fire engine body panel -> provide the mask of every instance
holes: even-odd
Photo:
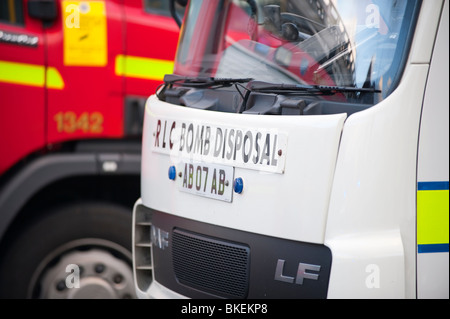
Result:
[[[178,33],[176,25],[170,17],[144,11],[141,1],[130,1],[125,5],[118,1],[99,1],[87,2],[77,10],[80,1],[59,1],[55,18],[48,27],[42,27],[42,21],[22,13],[24,21],[16,24],[2,23],[1,59],[2,67],[2,119],[20,119],[21,126],[15,121],[6,121],[2,127],[2,135],[8,134],[22,139],[20,143],[12,139],[2,139],[2,143],[8,143],[1,149],[8,149],[1,161],[0,172],[4,172],[20,159],[39,149],[44,145],[83,138],[123,138],[127,134],[124,124],[124,96],[144,96],[155,89],[167,72],[171,72]],[[147,33],[151,43],[167,42],[168,49],[158,46],[149,50],[140,38]],[[22,44],[16,39],[27,37],[32,44]],[[27,2],[19,7],[26,13]],[[15,108],[7,108],[6,105],[22,105]],[[30,135],[26,130],[27,126],[33,128]],[[29,116],[21,116],[25,111]],[[39,126],[35,123],[38,118]]]
[[[292,18],[297,15],[311,27],[319,24],[296,4],[308,6],[307,2],[282,1],[271,6],[257,1],[190,1],[185,18],[173,75],[165,77],[166,85],[147,100],[143,134],[141,198],[136,202],[133,217],[133,257],[136,293],[144,298],[448,298],[448,185],[449,173],[448,24],[449,14],[448,1],[406,1],[388,4],[377,1],[316,1],[313,5],[330,25],[320,30],[323,41],[333,41],[325,36],[336,26],[344,24],[354,47],[341,46],[317,66],[311,64],[319,59],[314,36]],[[375,34],[363,38],[373,27],[368,16],[377,11],[381,16]],[[349,66],[339,60],[353,50],[357,50]],[[249,14],[248,24],[233,19],[233,13],[242,18],[241,9]],[[355,72],[351,86],[343,70]],[[352,21],[361,21],[352,29],[345,17]],[[281,19],[283,28],[272,28]],[[379,35],[379,43],[367,45]],[[353,10],[363,15],[352,18]],[[350,34],[356,31],[364,40]]]
[[[77,1],[1,0],[0,5],[0,174],[0,227],[2,274],[0,292],[1,297],[23,297],[56,298],[67,297],[70,290],[54,291],[56,286],[51,282],[50,292],[41,292],[21,286],[48,283],[65,274],[64,269],[48,268],[43,264],[72,251],[66,260],[93,265],[96,259],[103,260],[104,255],[84,255],[77,251],[78,247],[120,252],[112,259],[116,270],[122,269],[123,259],[131,264],[130,232],[126,226],[131,220],[131,208],[139,189],[141,137],[144,104],[147,97],[161,82],[165,74],[173,71],[173,62],[179,31],[167,8],[163,8],[160,1],[119,0]],[[103,297],[131,295],[127,292],[101,287],[112,287],[111,283],[106,284],[97,278],[91,282],[87,279],[85,287],[99,287]],[[57,230],[50,221],[49,214],[60,220],[65,220],[69,223]],[[28,242],[36,241],[39,237],[41,250],[31,246],[22,252],[18,251]],[[90,297],[88,290],[77,289],[78,296]],[[9,273],[11,269],[22,269],[23,274],[13,276]],[[128,277],[131,287],[131,268],[127,266]],[[34,255],[27,250],[40,251]],[[42,271],[42,276],[32,273]],[[113,217],[115,211],[119,221]]]

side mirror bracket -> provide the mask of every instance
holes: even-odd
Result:
[[[181,28],[182,22],[182,20],[176,11],[175,5],[177,4],[183,7],[187,6],[188,0],[170,0],[169,6],[171,15],[179,27]]]

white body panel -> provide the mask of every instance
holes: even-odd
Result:
[[[330,205],[325,243],[333,251],[333,264],[329,288],[329,296],[339,298],[347,297],[356,298],[387,297],[415,297],[415,227],[416,157],[420,116],[424,89],[429,67],[420,65],[408,65],[404,78],[395,92],[382,102],[366,111],[357,113],[349,118],[344,127]],[[375,289],[366,286],[366,279],[372,273],[366,273],[366,268],[371,265],[377,265],[380,270],[380,287]]]
[[[147,165],[144,161],[142,169],[142,199],[145,206],[161,211],[207,223],[288,239],[317,243],[323,243],[331,184],[333,177],[337,152],[341,131],[346,115],[314,116],[305,117],[299,116],[284,117],[274,116],[260,116],[224,113],[191,109],[161,102],[154,96],[147,101],[145,131],[151,132],[143,142],[143,158],[153,165]],[[244,190],[242,194],[234,194],[232,203],[222,202],[178,191],[177,183],[168,178],[168,167],[179,163],[180,158],[175,150],[169,155],[154,151],[154,139],[150,138],[156,130],[156,122],[151,118],[167,118],[181,122],[185,119],[193,119],[206,125],[218,126],[222,123],[232,123],[234,127],[245,129],[278,131],[287,136],[288,144],[286,153],[285,170],[283,174],[260,171],[253,169],[235,168],[235,177],[241,177],[244,181]]]
[[[440,21],[441,7],[434,2],[424,1],[409,62],[400,85],[393,94],[384,101],[368,110],[354,115],[346,121],[343,134],[332,194],[325,243],[333,250],[333,264],[329,289],[329,298],[403,298],[424,297],[426,293],[417,295],[416,277],[426,291],[435,293],[434,297],[448,297],[448,254],[427,254],[431,264],[439,259],[441,263],[433,265],[434,271],[416,273],[416,182],[441,180],[448,181],[448,0],[444,9],[443,33],[440,37],[441,44],[436,45],[430,75],[428,74],[431,57],[435,33]],[[428,154],[433,153],[434,157],[423,158],[424,150],[419,155],[419,167],[416,162],[422,104],[424,111],[423,117],[435,116],[425,122],[433,127],[424,134],[435,134],[423,139],[420,144],[424,149],[432,148]],[[425,255],[418,255],[418,268],[424,263]],[[447,137],[446,149],[437,140]],[[447,70],[437,75],[436,69]],[[435,112],[438,104],[442,107],[441,111]],[[431,282],[430,275],[438,278]],[[427,93],[424,99],[425,85]],[[422,174],[428,174],[428,180]]]
[[[448,13],[443,15],[432,58],[426,90],[420,132],[420,136],[421,142],[419,146],[417,181],[432,181],[449,180],[449,91],[449,35],[449,2],[446,1],[442,11]]]

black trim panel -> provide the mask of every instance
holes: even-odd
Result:
[[[326,298],[328,287],[332,258],[330,249],[323,245],[299,242],[251,233],[199,222],[152,210],[152,226],[169,233],[168,240],[168,245],[163,249],[153,244],[153,265],[155,280],[166,287],[178,293],[191,298],[223,298],[223,295],[199,290],[198,287],[190,286],[181,283],[177,280],[173,266],[173,254],[172,250],[173,236],[173,231],[177,229],[194,233],[200,237],[248,247],[250,251],[248,287],[248,293],[245,297],[250,299],[281,298],[311,298],[315,299]],[[298,272],[300,264],[311,266],[320,266],[320,271],[307,270],[307,275],[303,280],[302,284],[297,283]],[[286,281],[275,280],[277,265],[279,269],[278,280],[282,274]],[[198,269],[200,273],[209,269]],[[282,260],[283,267],[279,267]],[[214,259],[218,256],[210,256]],[[317,277],[313,279],[307,277]]]

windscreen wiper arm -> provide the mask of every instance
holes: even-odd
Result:
[[[332,95],[338,93],[352,92],[375,93],[379,93],[382,91],[372,88],[363,88],[351,87],[333,86],[313,85],[291,84],[276,84],[267,82],[257,81],[252,81],[248,87],[248,90],[252,92],[270,93],[281,94],[309,95]]]
[[[171,85],[177,85],[185,87],[196,88],[212,88],[219,87],[230,86],[237,83],[244,83],[249,82],[253,80],[252,78],[226,78],[204,77],[191,77],[181,76],[173,74],[167,74],[164,78],[164,83],[166,86]]]

